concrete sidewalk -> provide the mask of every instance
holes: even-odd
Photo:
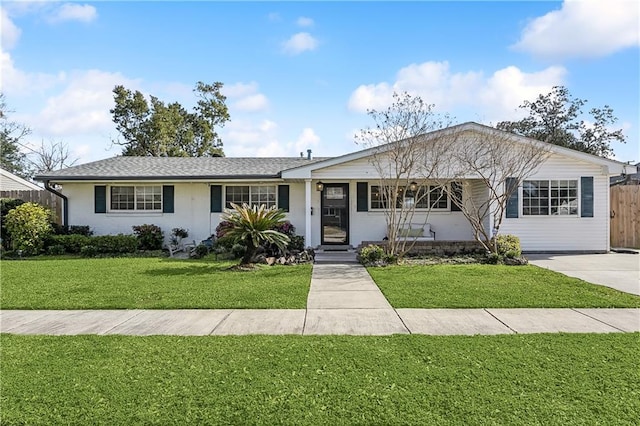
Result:
[[[640,332],[640,309],[396,309],[335,309],[272,310],[130,310],[0,311],[0,332],[18,334],[75,335],[81,334],[166,335],[239,335],[255,334],[278,335],[282,334],[301,335],[336,334],[341,335],[379,335],[402,334],[450,335],[476,335],[544,333],[552,332],[585,333]]]

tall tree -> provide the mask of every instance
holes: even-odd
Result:
[[[222,127],[230,118],[225,102],[226,98],[220,91],[223,86],[220,82],[209,84],[198,82],[194,90],[198,100],[193,112],[189,112],[177,102],[166,104],[154,96],[150,96],[150,103],[140,91],[133,92],[119,85],[113,89],[115,106],[111,111],[115,124],[123,139],[114,141],[114,143],[123,146],[123,156],[163,156],[182,157],[223,156],[222,141],[217,132],[217,127]]]
[[[592,108],[589,112],[590,118],[587,122],[583,118],[583,107],[587,104],[587,100],[572,97],[567,88],[563,86],[555,86],[547,95],[540,94],[534,102],[526,101],[518,107],[527,112],[528,116],[518,121],[504,121],[497,124],[496,128],[561,146],[608,158],[614,154],[610,144],[614,141],[625,143],[627,138],[622,134],[622,129],[609,130],[618,120],[613,114],[612,108],[607,105],[601,108]]]
[[[22,139],[31,133],[30,129],[24,125],[9,120],[8,115],[10,112],[7,107],[4,94],[0,92],[0,166],[4,169],[8,171],[24,178],[29,177],[29,171],[26,156],[20,149]]]

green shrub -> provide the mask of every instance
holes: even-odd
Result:
[[[7,231],[5,219],[8,212],[21,205],[25,203],[22,199],[6,198],[0,198],[0,237],[2,240],[2,247],[7,250],[11,249],[11,239]]]
[[[288,249],[291,251],[300,251],[298,252],[304,251],[305,247],[305,243],[304,238],[303,236],[295,235],[291,235],[290,237],[290,241],[288,245]]]
[[[371,244],[363,248],[362,247],[359,257],[361,263],[365,265],[373,264],[382,260],[385,255],[384,249],[377,245]]]
[[[52,245],[47,247],[46,252],[49,255],[62,255],[66,253],[66,251],[65,246],[59,244],[57,245]]]
[[[519,257],[521,254],[521,250],[520,241],[518,237],[514,235],[504,234],[506,235],[498,235],[495,240],[497,248],[497,254],[501,256],[514,257]],[[507,252],[511,254],[511,256],[507,256]]]
[[[72,225],[68,227],[68,234],[73,235],[93,236],[93,232],[90,227],[91,226],[84,225]]]
[[[83,235],[71,234],[73,235],[53,235],[47,238],[46,246],[48,247],[56,245],[60,245],[64,247],[66,253],[75,254],[80,253],[82,247],[91,244],[91,238]]]
[[[199,259],[209,254],[209,249],[206,245],[202,244],[200,244],[195,247],[193,251],[191,252],[190,257],[194,258]]]
[[[91,237],[90,238],[91,245],[95,247],[98,253],[107,254],[119,254],[136,252],[138,247],[138,239],[133,235],[117,234],[119,235],[107,235]]]
[[[51,211],[35,203],[25,203],[9,211],[5,219],[7,230],[12,241],[13,248],[17,250],[22,250],[25,255],[35,255],[40,253],[44,246],[45,239],[53,232],[50,223]]]
[[[158,250],[162,249],[163,242],[164,240],[163,233],[160,227],[152,224],[144,224],[139,226],[133,226],[132,228],[138,240],[138,247],[142,250]]]
[[[86,257],[95,257],[98,253],[98,251],[96,247],[92,245],[88,245],[81,247],[80,252],[81,256]]]

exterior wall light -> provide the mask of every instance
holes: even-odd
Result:
[[[418,188],[418,184],[414,181],[412,181],[409,186],[409,189],[413,192],[415,192]]]
[[[316,184],[316,190],[319,191],[323,191],[324,186],[323,182],[319,181]]]

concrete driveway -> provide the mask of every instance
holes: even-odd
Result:
[[[618,290],[633,294],[640,295],[640,254],[608,253],[606,254],[533,254],[525,255],[531,264],[552,270],[596,284],[607,286]]]

